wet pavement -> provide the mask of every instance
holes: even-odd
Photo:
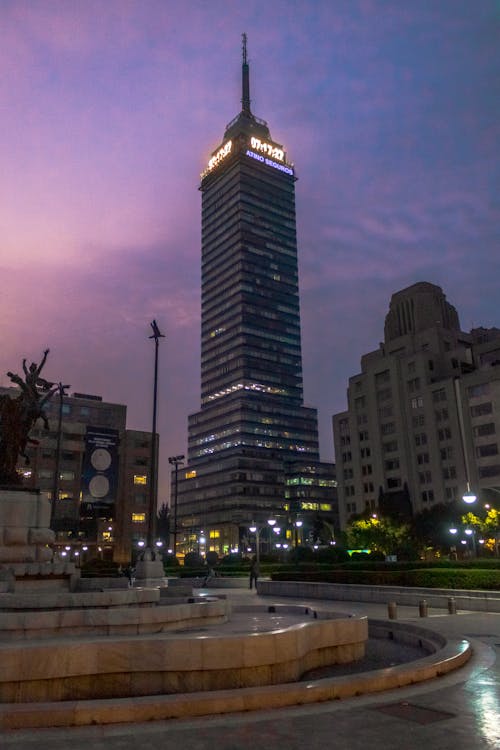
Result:
[[[398,620],[411,622],[441,633],[449,638],[471,640],[475,654],[466,666],[445,676],[411,687],[343,700],[277,710],[140,724],[113,725],[66,729],[17,730],[0,734],[0,749],[8,750],[131,750],[140,747],[149,750],[209,750],[252,750],[261,746],[267,750],[286,750],[336,748],[340,750],[421,750],[426,747],[438,750],[500,750],[500,613],[464,612],[451,616],[444,610],[429,610],[429,618],[420,618],[416,607],[398,607]],[[362,614],[379,619],[388,618],[386,605],[349,602],[313,601],[260,597],[253,591],[235,589],[220,591],[236,605],[280,603],[299,604],[317,609]]]

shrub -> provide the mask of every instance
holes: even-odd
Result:
[[[184,562],[184,567],[192,569],[195,568],[203,568],[204,564],[203,558],[196,552],[189,552],[185,555]]]
[[[290,580],[369,585],[403,586],[410,587],[460,589],[500,590],[500,570],[469,568],[433,568],[406,570],[345,570],[347,569],[304,571],[285,571],[275,572],[271,575],[273,580]]]
[[[95,558],[88,561],[81,566],[81,573],[82,577],[118,577],[120,574],[118,568],[119,568],[119,564],[109,560],[102,560],[98,558]]]
[[[218,556],[217,552],[213,551],[208,551],[206,554],[206,559],[207,565],[211,567],[215,567],[217,565],[218,561]]]

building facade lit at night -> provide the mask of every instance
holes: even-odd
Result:
[[[288,526],[302,510],[297,501],[292,508],[285,490],[292,466],[296,484],[301,482],[297,466],[304,466],[308,482],[321,467],[321,484],[316,483],[317,493],[309,493],[303,537],[318,514],[335,521],[333,464],[319,464],[317,410],[303,405],[302,364],[295,205],[295,171],[283,146],[273,141],[267,123],[253,115],[250,106],[249,66],[243,37],[242,110],[227,126],[221,144],[215,149],[201,178],[202,216],[201,409],[189,417],[187,465],[178,476],[178,529],[183,551],[191,548],[202,531],[208,546],[221,554],[240,547],[247,528],[254,523],[265,523],[271,516],[280,518],[285,540]]]

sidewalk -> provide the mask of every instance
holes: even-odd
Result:
[[[279,710],[143,724],[11,732],[0,735],[0,747],[5,750],[89,750],[136,750],[139,746],[151,750],[213,750],[254,750],[258,746],[270,750],[325,750],[334,747],[338,750],[420,750],[426,746],[431,750],[498,750],[500,746],[500,669],[498,657],[500,646],[500,614],[475,612],[450,615],[444,610],[430,610],[430,617],[420,619],[416,607],[398,607],[398,620],[417,623],[451,638],[465,637],[473,643],[474,657],[465,667],[444,677],[412,687],[345,700]],[[387,605],[355,602],[312,601],[273,597],[272,602],[299,603],[319,609],[364,614],[377,619],[387,618]],[[271,597],[260,597],[253,591],[241,589],[219,591],[237,604],[270,604]]]

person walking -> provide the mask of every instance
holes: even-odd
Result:
[[[257,589],[257,582],[260,571],[259,563],[255,557],[251,561],[250,571],[249,588],[252,589],[254,583]]]
[[[202,585],[203,588],[207,587],[208,584],[215,575],[215,572],[212,566],[208,565],[208,570],[206,574],[203,582]]]

